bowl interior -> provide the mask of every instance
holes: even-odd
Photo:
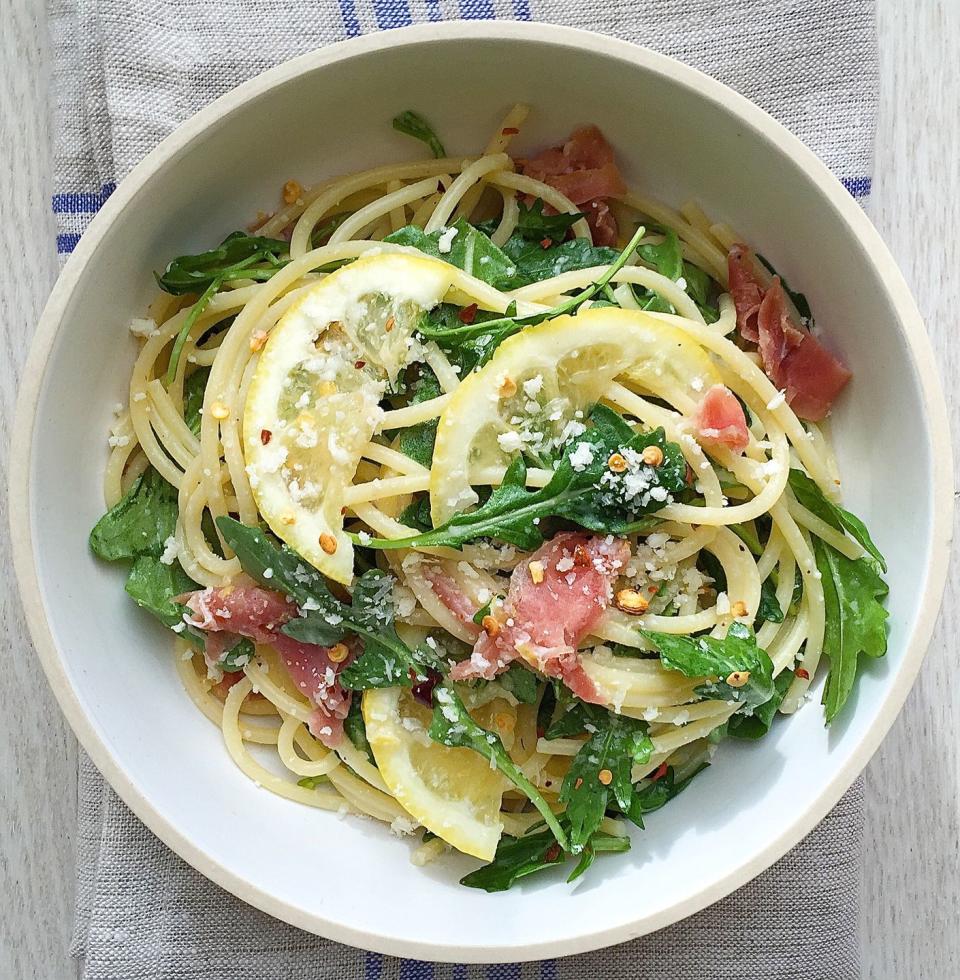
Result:
[[[934,527],[932,435],[919,374],[888,283],[834,198],[840,185],[825,194],[820,173],[773,124],[687,70],[617,42],[536,28],[511,32],[462,39],[403,31],[388,44],[355,45],[347,61],[334,52],[308,60],[241,105],[237,98],[211,112],[187,143],[149,164],[150,177],[121,188],[98,224],[101,234],[72,290],[62,287],[49,314],[60,322],[40,386],[32,440],[29,511],[40,598],[68,685],[100,759],[126,780],[126,796],[162,835],[218,880],[261,907],[337,939],[421,958],[508,960],[578,951],[659,927],[712,901],[770,863],[823,813],[864,763],[860,747],[889,724],[898,676],[911,676],[909,644],[927,588]],[[495,897],[456,884],[469,862],[450,858],[419,872],[409,864],[409,845],[370,821],[343,819],[281,800],[252,784],[230,763],[218,732],[185,697],[174,672],[169,637],[123,595],[123,570],[97,563],[87,550],[86,535],[103,510],[101,483],[112,405],[124,400],[135,347],[125,325],[143,310],[152,292],[150,272],[177,254],[204,248],[275,204],[281,183],[293,176],[303,182],[417,156],[419,147],[390,128],[391,116],[408,107],[427,115],[451,152],[475,153],[517,99],[534,106],[520,149],[553,143],[581,122],[597,122],[611,140],[632,186],[672,204],[696,197],[712,217],[729,222],[809,298],[818,322],[856,376],[835,415],[834,428],[848,505],[867,521],[890,562],[890,653],[885,661],[868,664],[846,716],[828,731],[814,702],[757,745],[722,744],[711,768],[665,811],[652,815],[629,855],[601,862],[572,890],[555,874]]]

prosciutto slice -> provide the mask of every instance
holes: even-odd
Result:
[[[698,440],[705,445],[723,446],[738,454],[743,452],[749,442],[749,432],[742,406],[733,393],[722,384],[717,384],[708,389],[698,406],[694,419],[694,423]]]
[[[744,340],[758,345],[764,371],[774,384],[784,391],[787,402],[799,417],[812,421],[819,421],[827,415],[833,402],[852,376],[848,369],[835,357],[806,329],[794,323],[788,314],[785,295],[780,278],[776,276],[765,291],[756,276],[750,250],[744,245],[734,244],[728,255],[729,288],[736,307],[738,328]]]
[[[499,621],[499,630],[494,633],[484,632],[478,640],[470,658],[457,664],[449,675],[456,680],[479,678],[492,679],[519,657],[546,675],[560,678],[583,701],[603,703],[592,682],[583,669],[577,651],[578,644],[598,622],[611,599],[612,584],[629,557],[629,546],[624,540],[575,532],[562,532],[514,569]]]
[[[291,679],[316,708],[310,722],[311,733],[330,748],[338,746],[343,734],[343,721],[350,707],[350,692],[344,690],[337,680],[338,672],[350,662],[350,656],[336,664],[329,657],[330,648],[301,642],[281,632],[280,628],[297,614],[297,607],[281,594],[252,584],[203,589],[186,596],[183,601],[193,614],[189,624],[206,631],[206,655],[208,664],[215,663],[236,641],[237,636],[247,637],[259,644],[268,644],[276,650],[285,665]]]
[[[597,126],[590,125],[576,129],[562,146],[550,148],[531,158],[519,162],[521,172],[554,187],[582,209],[591,228],[596,245],[615,246],[619,237],[617,223],[607,203],[608,199],[622,197],[626,192],[626,186],[614,159],[613,150]]]

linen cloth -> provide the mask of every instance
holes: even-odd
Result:
[[[330,0],[217,0],[49,0],[55,52],[56,145],[54,210],[58,219],[58,251],[65,257],[120,179],[182,120],[230,88],[265,69],[328,42],[423,21],[495,18],[554,22],[603,32],[668,53],[720,79],[767,109],[808,144],[862,202],[869,194],[877,92],[877,69],[872,0]],[[858,924],[863,791],[859,780],[821,825],[770,870],[723,901],[668,929],[605,951],[537,963],[472,966],[421,963],[356,950],[295,929],[251,908],[199,875],[158,841],[119,800],[85,756],[79,771],[76,922],[73,946],[85,980],[500,980],[714,980],[749,977],[753,980],[851,980],[859,975]]]

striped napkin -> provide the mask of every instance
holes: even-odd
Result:
[[[338,0],[220,0],[215,4],[183,0],[49,0],[55,50],[57,248],[63,257],[72,251],[88,222],[126,173],[183,119],[247,78],[295,55],[344,38],[425,21],[494,18],[551,22],[592,29],[652,47],[702,69],[762,105],[810,145],[859,200],[869,196],[877,82],[872,0]],[[475,966],[424,963],[364,952],[309,935],[252,909],[199,875],[165,847],[130,813],[84,756],[80,764],[77,852],[77,915],[73,946],[84,980],[441,980],[717,980],[746,977],[752,980],[850,980],[860,975],[857,928],[863,815],[859,781],[818,828],[770,870],[715,906],[661,932],[597,953],[533,963]]]

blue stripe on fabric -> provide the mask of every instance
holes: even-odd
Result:
[[[60,254],[69,254],[74,250],[80,238],[80,233],[66,233],[57,235],[57,252]]]
[[[383,967],[383,955],[373,952],[366,952],[364,964],[364,980],[380,980]]]
[[[346,37],[351,38],[359,36],[361,32],[355,4],[355,0],[339,0],[339,4],[344,30]]]
[[[845,188],[856,198],[862,198],[870,195],[872,186],[872,181],[870,177],[863,176],[859,177],[845,177],[840,179]]]
[[[528,21],[531,20],[531,13],[529,0],[514,0],[513,4],[514,14],[517,19]]]
[[[54,194],[52,198],[52,209],[55,214],[94,214],[101,208],[116,188],[116,184],[111,182],[103,185],[99,192],[66,192]]]
[[[493,0],[460,0],[460,11],[463,18],[468,20],[475,19],[479,20],[484,19],[495,19],[496,17]]]
[[[385,30],[412,25],[412,18],[407,0],[373,0],[373,7],[379,28]]]
[[[400,961],[399,980],[434,980],[434,963],[410,959],[405,959]]]
[[[467,980],[468,976],[468,967],[464,964],[453,964],[451,980]]]
[[[437,22],[442,20],[442,13],[439,0],[425,0],[425,5],[428,22]]]
[[[488,965],[486,975],[486,980],[520,980],[522,967],[520,963],[497,963]]]
[[[549,960],[545,960],[540,963],[540,980],[556,980],[557,975],[556,960],[551,959]]]

